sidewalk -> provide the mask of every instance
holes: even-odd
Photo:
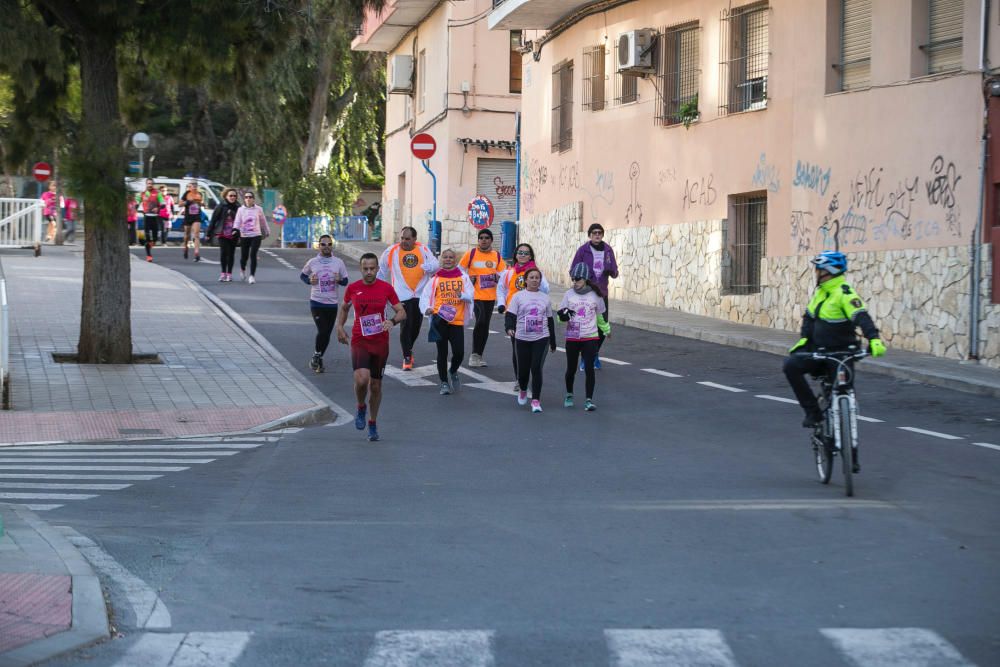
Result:
[[[784,356],[798,337],[796,333],[735,323],[724,320],[684,313],[680,311],[614,300],[611,305],[611,322],[639,329]],[[971,362],[952,360],[914,352],[890,349],[887,355],[880,360],[868,359],[864,362],[865,371],[981,395],[1000,397],[1000,371]],[[340,254],[357,260],[365,251],[381,255],[387,244],[378,242],[337,242],[335,248]],[[559,285],[549,277],[553,302],[558,302],[568,287]]]
[[[0,538],[0,596],[0,667],[22,667],[89,644],[109,636],[108,618],[103,595],[98,578],[84,558],[57,530],[39,519],[27,509],[0,503],[0,514],[3,518],[5,531]]]
[[[33,442],[117,440],[178,437],[252,431],[329,421],[333,416],[328,402],[262,337],[223,302],[177,272],[133,259],[131,265],[133,350],[137,353],[158,353],[163,364],[81,365],[53,361],[52,352],[75,352],[78,339],[83,266],[82,246],[47,246],[40,258],[23,251],[3,251],[0,256],[6,276],[10,310],[10,409],[0,417],[0,446]]]

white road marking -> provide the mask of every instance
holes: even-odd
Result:
[[[884,423],[884,420],[869,417],[860,415],[856,418],[861,421],[873,423]]]
[[[787,499],[763,500],[749,499],[674,501],[652,501],[625,503],[615,503],[608,505],[611,509],[627,511],[770,511],[852,509],[898,509],[895,505],[883,501],[834,499]]]
[[[294,434],[304,430],[302,427],[285,427],[285,428],[275,431],[275,433],[283,433]]]
[[[406,371],[387,365],[384,372],[385,375],[399,381],[408,386],[433,386],[438,384],[425,379],[413,371]],[[436,368],[432,371],[436,374]]]
[[[616,667],[736,667],[737,663],[729,646],[720,631],[708,629],[670,629],[638,630],[623,629],[619,630],[604,630],[611,657],[611,664]]]
[[[215,436],[213,437],[192,437],[179,439],[179,442],[188,443],[219,443],[227,447],[237,447],[247,443],[266,443],[279,441],[281,436]],[[279,431],[274,432],[279,434]]]
[[[70,490],[102,490],[106,491],[121,490],[133,486],[129,484],[95,483],[53,483],[31,482],[0,482],[0,488],[11,489],[29,489]]]
[[[619,365],[623,366],[627,365],[631,365],[631,362],[628,362],[607,357],[599,354],[599,358],[602,363],[606,362],[615,365]],[[566,351],[564,347],[557,346],[556,350],[565,353]]]
[[[662,376],[670,378],[679,378],[684,376],[670,372],[657,369],[649,368],[640,369],[645,372]]]
[[[163,476],[161,475],[127,475],[105,474],[53,474],[31,473],[22,474],[20,473],[0,473],[0,479],[50,479],[73,480],[110,480],[133,481],[149,481]]]
[[[59,445],[20,447],[14,447],[0,451],[0,455],[5,455],[16,452],[25,451],[75,451],[101,453],[108,451],[124,450],[142,454],[148,453],[151,449],[164,452],[174,450],[198,450],[195,454],[202,454],[204,449],[228,449],[243,450],[257,448],[262,444],[238,444],[206,443],[204,444],[177,444],[165,445],[131,444],[74,445],[67,444]],[[227,454],[238,453],[238,452],[227,452]]]
[[[698,384],[706,386],[736,393],[742,393],[746,391],[746,390],[733,387],[712,382],[706,381],[699,381]]]
[[[505,382],[496,381],[483,374],[462,367],[458,371],[476,380],[476,383],[466,383],[461,386],[491,391],[507,395],[511,395],[511,384],[509,381]]]
[[[35,511],[48,511],[59,508],[64,506],[61,504],[39,504],[27,503],[25,504],[19,504],[18,506],[24,507],[30,510]]]
[[[973,667],[950,643],[932,631],[919,628],[889,628],[873,629],[827,628],[820,631],[855,667]]]
[[[114,667],[225,667],[237,661],[249,642],[250,632],[192,632],[190,633],[146,633],[131,647],[121,659],[114,663]]]
[[[103,459],[97,458],[0,458],[0,462],[5,464],[14,463],[74,463],[78,462],[83,463],[139,463],[162,464],[199,464],[210,463],[216,459],[168,459],[146,458]]]
[[[68,451],[49,452],[42,448],[29,450],[14,450],[2,452],[2,456],[16,456],[20,454],[30,457],[78,457],[82,456],[99,457],[146,456],[165,456],[178,457],[201,456],[231,456],[241,453],[237,451],[166,451],[162,450],[148,451]],[[106,460],[101,457],[94,460]]]
[[[0,470],[67,471],[103,471],[126,472],[176,472],[190,469],[185,466],[98,466],[40,465],[0,465]]]
[[[0,492],[0,500],[84,500],[96,497],[96,494],[55,493],[38,493]]]
[[[973,445],[981,447],[986,448],[992,449],[1000,451],[1000,446],[993,444],[982,442],[974,442]]]
[[[95,568],[118,584],[135,613],[137,627],[144,628],[166,629],[171,626],[171,616],[163,602],[151,587],[119,563],[92,540],[67,526],[60,526],[59,529],[69,542],[74,545]]]
[[[491,667],[495,664],[492,649],[493,632],[478,630],[456,630],[452,631],[384,631],[376,633],[375,642],[364,663],[364,667]]]
[[[963,439],[962,437],[913,427],[897,427],[898,429],[920,434],[948,440],[958,440]]]
[[[757,398],[774,401],[793,404],[798,404],[798,400],[764,394],[754,396]]]

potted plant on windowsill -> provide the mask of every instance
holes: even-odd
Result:
[[[680,105],[678,112],[679,119],[686,129],[689,129],[690,125],[700,118],[700,112],[698,108],[698,96],[696,95]]]

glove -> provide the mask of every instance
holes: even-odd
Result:
[[[500,314],[504,314],[506,310],[505,306],[501,304],[497,308],[497,312]]]
[[[801,338],[789,349],[789,353],[792,353],[805,346],[808,342],[808,338]]]
[[[560,321],[565,322],[569,321],[576,312],[567,308],[564,308],[557,311],[557,314]]]
[[[881,339],[876,338],[869,341],[869,351],[872,357],[876,358],[884,355],[886,351],[886,347]]]

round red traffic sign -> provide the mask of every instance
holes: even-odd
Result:
[[[490,226],[494,220],[495,210],[493,205],[489,198],[480,194],[475,197],[470,203],[468,207],[468,217],[470,222],[477,230],[481,230]]]
[[[423,160],[428,159],[434,155],[436,151],[436,142],[430,134],[424,133],[413,136],[411,143],[411,150],[413,155],[417,158]]]
[[[33,175],[35,179],[40,182],[43,182],[48,180],[52,174],[52,166],[45,162],[38,162],[33,167]]]

